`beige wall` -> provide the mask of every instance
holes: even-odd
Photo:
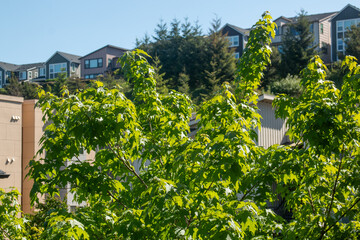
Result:
[[[23,148],[22,159],[23,163],[22,168],[22,178],[23,182],[22,187],[22,209],[24,213],[31,213],[30,198],[30,193],[33,183],[33,181],[25,177],[28,172],[28,165],[30,160],[35,156],[37,152],[40,148],[39,142],[43,132],[43,128],[42,113],[40,109],[35,107],[37,100],[25,100],[23,104],[22,112],[23,116],[23,141],[22,150]],[[39,155],[35,158],[39,160]]]
[[[11,175],[6,179],[0,179],[0,188],[10,192],[11,188],[16,188],[21,194],[22,182],[22,160],[21,162],[22,152],[22,106],[23,98],[3,95],[0,95],[0,169]]]

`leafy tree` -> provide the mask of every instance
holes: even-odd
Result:
[[[8,192],[6,192],[2,189],[0,189],[0,240],[11,239],[22,239],[26,235],[24,224],[24,218],[19,218],[20,210],[20,206],[18,203],[19,193],[16,189]]]
[[[305,148],[291,148],[287,147],[270,150],[267,154],[276,154],[277,158],[271,158],[278,167],[273,179],[278,183],[277,190],[280,195],[286,199],[288,209],[292,211],[294,220],[287,225],[283,232],[286,239],[357,239],[360,230],[359,215],[360,200],[359,177],[359,151],[358,142],[360,138],[359,125],[359,119],[360,113],[358,108],[360,91],[359,84],[359,78],[360,68],[353,57],[347,57],[342,64],[349,68],[349,73],[345,76],[343,85],[341,90],[337,89],[332,81],[326,81],[326,68],[319,57],[314,57],[302,73],[301,85],[305,88],[299,99],[280,95],[275,101],[278,117],[286,118],[289,129],[288,133],[290,137],[296,144],[303,143]]]
[[[357,26],[352,26],[351,29],[348,30],[346,34],[347,34],[348,39],[346,41],[346,55],[350,55],[355,57],[358,59],[360,59],[360,27],[359,25]]]
[[[53,94],[42,92],[39,104],[50,122],[42,139],[42,149],[47,153],[41,162],[32,160],[30,174],[35,181],[31,196],[35,202],[38,192],[54,195],[69,182],[76,201],[87,201],[90,207],[78,212],[84,215],[52,214],[48,220],[50,228],[44,230],[44,237],[69,237],[68,225],[72,224],[78,228],[77,237],[100,239],[109,236],[116,238],[147,239],[174,239],[185,238],[202,239],[206,238],[219,239],[229,238],[236,239],[254,236],[272,236],[280,231],[275,215],[264,208],[266,201],[271,194],[271,185],[261,184],[257,176],[263,176],[257,165],[265,166],[267,160],[260,157],[263,149],[255,145],[256,129],[259,125],[259,116],[254,105],[257,96],[254,91],[260,83],[261,74],[270,58],[270,34],[274,34],[274,26],[269,15],[265,14],[263,19],[255,25],[239,68],[236,84],[238,98],[231,93],[229,84],[224,82],[221,93],[205,103],[199,110],[200,130],[193,140],[187,137],[189,129],[188,122],[192,112],[191,103],[187,96],[174,91],[162,96],[157,93],[153,67],[147,62],[145,53],[140,51],[125,54],[120,61],[126,79],[134,84],[133,103],[117,89],[107,90],[99,81],[97,89],[89,88],[73,97],[66,89],[62,91],[62,99]],[[94,159],[85,161],[75,160],[73,164],[68,164],[68,159],[76,159],[81,148],[88,152],[97,150]],[[132,164],[138,166],[137,172]]]
[[[283,42],[282,46],[281,55],[282,77],[286,77],[288,74],[294,75],[298,75],[302,69],[306,66],[309,60],[316,54],[315,49],[316,46],[313,46],[313,34],[310,30],[310,24],[306,17],[306,13],[302,10],[296,19],[294,23],[290,24],[283,38]]]

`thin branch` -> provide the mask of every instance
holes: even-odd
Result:
[[[358,198],[351,206],[350,208],[349,208],[339,217],[338,218],[335,222],[324,231],[324,235],[327,232],[338,223],[341,219],[342,218],[358,203],[360,202],[360,198]]]
[[[122,161],[126,168],[136,176],[142,183],[146,188],[148,188],[147,184],[144,181],[136,172],[130,165],[129,162],[119,155],[117,151],[114,150],[110,144],[108,146],[115,155]]]
[[[112,194],[110,190],[108,190],[109,195],[114,199],[115,199],[116,203],[117,202],[125,208],[128,209],[128,207],[124,204],[117,198]]]

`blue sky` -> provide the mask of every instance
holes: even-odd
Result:
[[[245,28],[251,27],[261,16],[264,11],[269,10],[274,19],[282,15],[288,17],[295,16],[302,8],[310,14],[339,11],[349,3],[360,8],[360,0],[301,0],[297,1],[285,0],[258,0],[252,1],[236,0],[224,0],[220,1],[206,0],[140,0],[134,1],[114,0],[2,0],[0,18],[0,61],[18,64],[41,62],[46,61],[55,51],[61,51],[78,55],[84,55],[108,44],[130,49],[134,47],[136,38],[141,38],[147,33],[152,36],[154,29],[161,19],[168,23],[175,18],[182,20],[187,17],[190,22],[198,21],[206,33],[211,21],[216,16],[222,19],[222,24],[228,23]]]

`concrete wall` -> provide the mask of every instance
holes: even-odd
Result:
[[[22,154],[22,108],[23,98],[3,95],[0,95],[0,169],[4,171],[8,174],[10,174],[9,178],[5,179],[0,179],[0,188],[10,192],[11,188],[16,188],[20,193],[22,188],[22,160],[21,162]]]
[[[22,181],[22,209],[24,213],[29,213],[33,210],[30,205],[30,192],[33,184],[33,180],[26,178],[28,171],[27,167],[30,161],[36,154],[40,148],[39,142],[41,137],[43,133],[43,128],[42,113],[41,109],[35,107],[37,100],[25,100],[23,104],[22,112],[23,116],[23,126],[22,131],[23,135],[22,146]],[[40,156],[37,156],[35,159],[39,160]]]

